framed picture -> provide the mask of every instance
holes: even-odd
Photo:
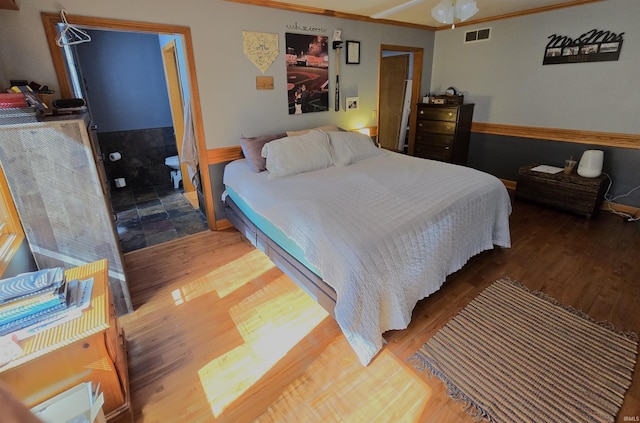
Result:
[[[351,41],[347,40],[346,43],[346,64],[360,64],[360,41]]]
[[[308,34],[285,33],[286,47],[286,70],[286,88],[288,95],[288,114],[301,114],[329,111],[329,66],[328,37]]]
[[[346,110],[349,111],[357,110],[358,109],[359,101],[359,97],[347,97],[346,100]]]

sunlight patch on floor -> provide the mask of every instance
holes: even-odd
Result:
[[[210,272],[205,275],[190,282],[171,292],[175,305],[179,305],[214,291],[218,294],[219,298],[223,298],[232,293],[250,281],[258,278],[263,274],[276,267],[263,253],[258,250],[252,250],[252,251]],[[242,277],[237,276],[241,273]]]
[[[230,310],[231,317],[236,323],[237,330],[243,338],[244,344],[210,362],[198,371],[199,377],[213,413],[217,418],[231,404],[238,399],[246,392],[319,324],[328,316],[327,312],[323,309],[286,277],[282,276],[248,297]]]
[[[256,421],[260,422],[287,421],[338,421],[371,422],[375,421],[414,422],[419,421],[420,416],[431,394],[431,388],[385,348],[367,367],[361,365],[343,335],[335,337],[334,341],[307,367],[304,373],[285,388],[282,393]]]

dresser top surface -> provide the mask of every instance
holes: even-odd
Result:
[[[67,281],[75,280],[94,279],[90,306],[84,311],[80,317],[39,333],[23,340],[19,344],[23,351],[22,355],[15,358],[0,369],[0,374],[63,347],[103,331],[109,327],[109,302],[107,284],[107,260],[101,260],[64,271]]]

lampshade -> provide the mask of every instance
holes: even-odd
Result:
[[[441,0],[436,7],[432,8],[432,16],[439,22],[446,24],[453,24],[455,17],[461,21],[465,21],[474,15],[479,12],[477,5],[475,0]]]
[[[432,9],[432,14],[433,18],[442,23],[447,24],[452,24],[454,19],[454,8],[451,0],[441,0],[437,6]]]
[[[459,18],[461,21],[465,21],[480,11],[477,7],[476,1],[472,0],[457,0],[455,6],[455,17]]]

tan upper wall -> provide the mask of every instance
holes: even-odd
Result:
[[[240,135],[250,136],[317,126],[330,122],[349,128],[375,125],[374,111],[377,107],[378,61],[380,44],[403,45],[424,48],[424,57],[431,58],[433,51],[434,32],[310,14],[214,0],[200,1],[138,0],[134,2],[122,0],[98,1],[66,0],[63,5],[70,15],[89,16],[187,26],[191,29],[207,149],[238,145]],[[341,29],[343,40],[356,40],[361,42],[361,63],[357,65],[344,65],[344,50],[341,57],[340,80],[343,98],[357,96],[361,99],[358,111],[332,111],[299,115],[288,115],[285,55],[285,32],[325,35],[331,39],[334,29]],[[19,11],[0,10],[0,85],[7,86],[9,79],[20,78],[38,82],[56,89],[57,83],[40,16],[41,12],[59,12],[60,3],[54,0],[22,1]],[[279,34],[280,54],[264,75],[274,76],[274,90],[256,91],[256,76],[263,75],[242,53],[242,30]],[[333,49],[330,53],[330,92],[335,88],[335,57]],[[431,80],[431,59],[424,63],[422,81]],[[300,28],[307,26],[321,29],[314,32],[306,32]]]
[[[640,134],[640,120],[638,114],[640,91],[638,72],[640,68],[640,34],[637,30],[640,19],[640,1],[609,0],[573,7],[449,30],[437,31],[431,86],[438,91],[453,86],[465,93],[465,101],[476,103],[473,122],[531,127],[571,129],[609,133]],[[542,66],[545,48],[552,34],[565,35],[574,38],[594,28],[625,34],[619,61],[548,65]],[[463,44],[464,31],[491,27],[491,40],[470,44]]]

